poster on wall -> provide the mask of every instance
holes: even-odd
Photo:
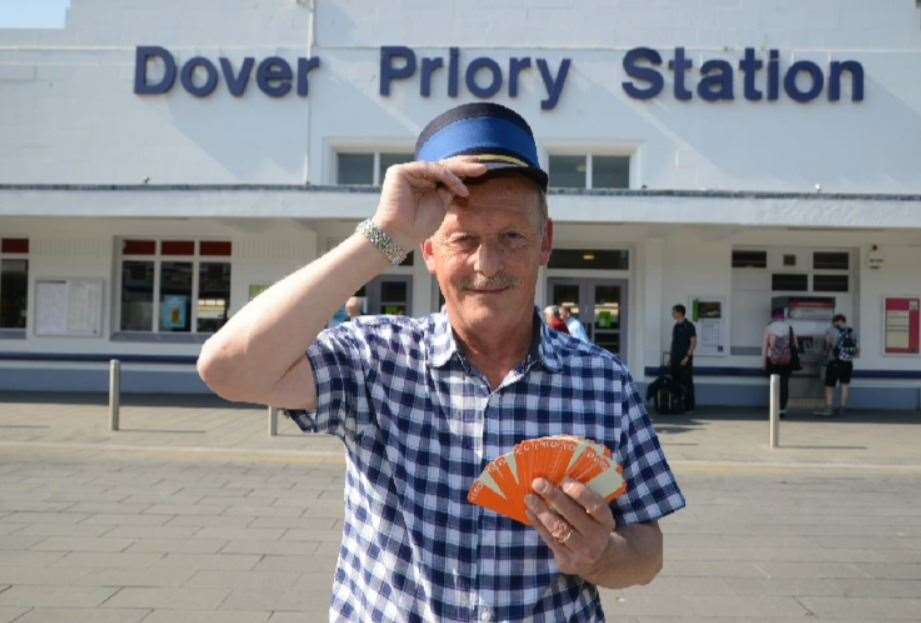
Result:
[[[695,323],[698,341],[696,355],[713,356],[723,356],[728,354],[726,346],[727,342],[727,326],[725,314],[725,300],[717,297],[701,297],[692,300],[691,311],[691,320]]]
[[[44,279],[36,279],[35,291],[36,297],[34,324],[34,333],[38,336],[75,336],[96,337],[101,335],[104,280],[92,278],[78,278]]]
[[[161,330],[170,331],[189,331],[188,314],[188,310],[190,301],[190,297],[186,295],[164,295],[162,301],[160,315],[160,326]]]
[[[921,299],[906,297],[887,297],[884,302],[884,332],[885,354],[919,354],[919,309],[921,309]]]

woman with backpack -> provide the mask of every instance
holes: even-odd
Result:
[[[789,395],[789,379],[793,372],[799,368],[798,361],[799,344],[791,325],[784,318],[784,309],[780,307],[772,310],[772,322],[767,325],[764,331],[762,350],[766,375],[778,374],[780,378],[780,417],[784,418],[786,414]]]
[[[833,319],[833,325],[826,334],[825,338],[827,361],[825,376],[825,393],[826,409],[815,413],[816,415],[828,417],[840,415],[845,408],[849,395],[849,386],[853,370],[853,360],[857,357],[858,351],[857,340],[852,328],[847,326],[846,317],[842,314],[836,314]],[[840,383],[841,387],[841,398],[838,409],[833,408],[835,386]]]

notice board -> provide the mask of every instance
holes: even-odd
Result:
[[[696,355],[717,356],[725,356],[729,354],[728,343],[728,325],[726,317],[726,306],[724,297],[698,297],[691,300],[691,320],[696,324],[697,336],[697,344]]]
[[[35,290],[35,304],[34,333],[38,336],[101,336],[104,284],[104,280],[89,278],[62,278],[60,279],[37,279]]]
[[[919,354],[919,309],[921,309],[921,299],[909,297],[887,297],[884,301],[884,334],[885,354]]]

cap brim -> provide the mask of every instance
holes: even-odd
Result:
[[[546,192],[548,184],[548,176],[543,170],[532,167],[503,162],[482,162],[487,168],[487,173],[477,178],[483,180],[498,176],[514,174],[524,175],[537,183],[542,191]]]

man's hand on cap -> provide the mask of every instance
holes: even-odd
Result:
[[[435,233],[440,226],[448,208],[455,196],[466,197],[470,194],[463,180],[484,174],[488,169],[485,165],[469,157],[459,156],[439,162],[426,162],[418,161],[392,166],[387,169],[377,210],[373,218],[374,223],[383,229],[402,247],[411,249]]]

